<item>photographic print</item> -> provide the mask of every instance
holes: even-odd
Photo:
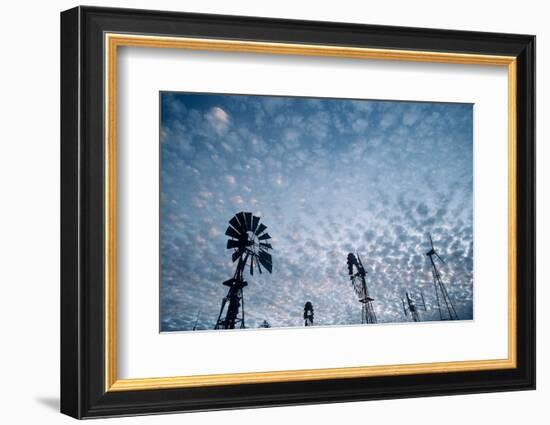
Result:
[[[160,332],[329,326],[393,324],[473,320],[473,104],[172,92],[160,92]]]

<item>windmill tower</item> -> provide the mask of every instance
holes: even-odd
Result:
[[[422,320],[419,314],[419,307],[417,307],[415,300],[411,297],[410,297],[408,292],[406,292],[406,298],[401,300],[405,317],[410,313],[411,317],[414,322],[418,322]],[[422,304],[421,308],[425,311],[427,311],[426,306],[422,292],[420,293]]]
[[[359,302],[362,303],[362,315],[361,324],[373,324],[377,323],[376,315],[373,306],[374,299],[369,296],[368,288],[366,282],[365,277],[367,273],[364,268],[358,254],[356,258],[356,256],[352,253],[348,253],[347,260],[348,270],[352,286],[359,299]]]
[[[305,304],[304,309],[304,326],[313,326],[314,315],[314,311],[312,303],[308,300]]]
[[[433,242],[430,234],[429,236],[431,248],[426,254],[429,258],[431,264],[435,293],[439,312],[440,320],[459,320],[459,318],[446,288],[442,280],[433,257],[436,256],[444,265],[445,262],[438,254],[434,248]],[[443,305],[445,308],[447,313],[444,313]]]
[[[243,290],[248,284],[244,279],[244,270],[249,267],[250,275],[253,275],[255,265],[260,273],[262,273],[262,265],[270,274],[272,270],[272,257],[267,251],[273,247],[267,242],[271,237],[268,233],[264,233],[266,226],[260,223],[260,218],[249,212],[238,212],[230,221],[225,234],[231,238],[227,242],[227,249],[233,249],[232,261],[237,263],[236,269],[232,278],[222,283],[229,288],[227,295],[223,298],[215,329],[224,329],[245,328],[245,319]]]

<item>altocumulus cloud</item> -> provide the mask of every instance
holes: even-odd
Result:
[[[245,290],[247,325],[255,328],[265,319],[274,327],[301,326],[304,302],[314,303],[316,325],[348,325],[360,323],[360,307],[349,281],[346,264],[347,252],[357,252],[362,256],[379,323],[396,323],[409,320],[403,314],[400,300],[408,290],[414,297],[423,292],[429,311],[421,312],[423,320],[439,320],[429,263],[425,254],[429,247],[427,233],[431,233],[439,253],[446,261],[440,270],[461,319],[473,318],[472,105],[461,104],[376,101],[179,93],[161,93],[161,168],[160,225],[161,275],[160,290],[162,331],[192,330],[198,314],[197,329],[213,329],[226,288],[220,284],[234,273],[224,233],[228,221],[237,211],[250,211],[261,217],[273,239],[273,274],[254,274]]]

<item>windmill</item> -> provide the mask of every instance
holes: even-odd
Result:
[[[313,326],[314,315],[314,311],[312,303],[308,300],[305,304],[304,309],[304,315],[303,313],[304,319],[304,326]]]
[[[414,322],[418,322],[422,320],[421,319],[418,311],[420,307],[417,307],[416,303],[414,298],[410,297],[408,292],[406,292],[406,298],[401,300],[405,316],[408,316],[409,312]],[[427,310],[423,294],[421,291],[420,295],[422,303],[421,307],[423,311],[427,311]]]
[[[445,262],[436,251],[430,234],[429,235],[431,249],[425,254],[429,257],[432,269],[432,273],[436,297],[439,312],[440,320],[459,320],[459,318],[445,286],[442,280],[433,258],[435,255],[444,265]],[[444,314],[442,307],[442,301],[447,309],[447,314]]]
[[[362,317],[361,324],[373,324],[377,323],[376,315],[373,306],[374,299],[369,296],[369,294],[365,278],[367,273],[363,266],[359,255],[356,256],[352,253],[348,253],[347,260],[348,270],[351,282],[354,290],[359,299],[362,304]],[[354,273],[354,267],[356,270]]]
[[[194,324],[192,331],[193,329],[193,331],[197,330],[197,327],[201,310],[198,310],[197,314]]]
[[[259,327],[262,328],[271,328],[271,326],[267,320],[263,320],[263,322],[261,323]]]
[[[272,270],[272,256],[268,252],[272,247],[268,240],[272,238],[268,233],[264,233],[267,227],[260,222],[260,218],[249,212],[239,212],[229,220],[229,225],[225,233],[230,238],[227,242],[227,249],[233,249],[232,261],[237,263],[236,269],[232,278],[222,283],[229,288],[227,295],[223,298],[215,329],[224,329],[245,328],[245,320],[243,290],[248,284],[244,279],[243,273],[247,267],[251,276],[253,275],[255,265],[260,274],[263,266],[270,274]],[[225,310],[225,316],[222,318]]]

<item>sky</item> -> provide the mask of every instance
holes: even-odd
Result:
[[[303,326],[303,309],[306,301],[313,302],[316,326],[354,325],[361,324],[361,306],[349,280],[346,261],[348,252],[359,253],[367,273],[367,283],[379,324],[409,322],[401,303],[406,291],[417,301],[423,293],[427,309],[419,312],[423,321],[440,320],[429,259],[425,254],[430,248],[428,233],[445,264],[437,263],[443,281],[461,320],[473,319],[473,106],[468,104],[161,92],[160,141],[160,331],[165,332],[213,329],[227,288],[222,282],[232,277],[235,269],[224,233],[233,214],[247,210],[260,217],[272,238],[273,273],[245,274],[248,285],[244,290],[247,327],[256,328],[266,319],[272,327]]]

